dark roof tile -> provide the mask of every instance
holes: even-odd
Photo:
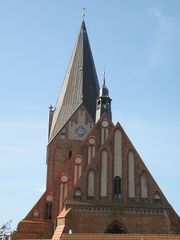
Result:
[[[49,138],[49,142],[54,138],[64,125],[67,121],[82,103],[83,103],[90,116],[95,120],[96,106],[96,100],[98,96],[99,92],[99,85],[96,72],[92,54],[86,28],[84,21],[83,20],[81,27],[80,32],[78,36],[77,42],[72,55],[65,78],[63,85],[54,110],[51,126]]]

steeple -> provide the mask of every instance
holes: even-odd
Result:
[[[106,88],[105,79],[105,71],[103,74],[103,84],[100,90],[98,100],[97,98],[96,109],[96,123],[104,112],[105,113],[110,117],[111,120],[111,103],[112,99],[109,96],[109,92],[107,86]]]
[[[51,141],[61,129],[67,121],[77,109],[83,103],[87,111],[95,122],[96,108],[96,100],[98,96],[99,89],[99,85],[96,72],[92,54],[87,32],[84,20],[83,20],[74,50],[70,61],[64,81],[63,85],[61,90],[54,110],[50,132],[49,137],[49,141]]]

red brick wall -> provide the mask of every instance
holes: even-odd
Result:
[[[141,233],[145,234],[149,233],[153,234],[157,233],[158,234],[167,234],[172,233],[171,225],[170,224],[164,213],[155,215],[156,214],[150,214],[120,213],[116,212],[112,213],[108,212],[84,212],[83,210],[79,211],[75,210],[71,210],[70,214],[68,214],[65,221],[66,225],[65,230],[66,234],[71,228],[74,233],[101,233],[105,232],[112,222],[117,221],[122,229],[127,233]],[[175,230],[178,232],[178,229]]]

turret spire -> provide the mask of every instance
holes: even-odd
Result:
[[[96,123],[104,112],[105,113],[111,118],[111,98],[109,96],[109,92],[107,86],[106,88],[105,77],[105,71],[103,71],[103,84],[100,90],[98,100],[97,98],[96,107]]]

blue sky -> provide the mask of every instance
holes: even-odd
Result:
[[[82,21],[81,12],[82,7],[86,7],[86,15],[85,20],[96,66],[99,81],[102,82],[102,72],[105,65],[106,71],[106,79],[112,100],[113,122],[120,122],[163,192],[176,211],[180,216],[180,193],[179,189],[180,177],[180,156],[179,152],[180,142],[180,64],[180,0],[153,0],[149,1],[141,0],[116,0],[112,1],[104,0],[73,0],[52,0],[0,0],[0,103],[1,107],[0,116],[0,161],[1,165],[0,184],[1,195],[0,200],[0,225],[12,218],[14,227],[28,212],[36,202],[45,189],[46,169],[46,156],[48,113],[49,104],[55,105],[58,95]]]

